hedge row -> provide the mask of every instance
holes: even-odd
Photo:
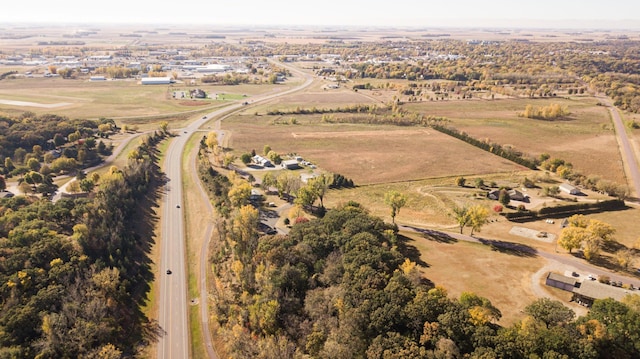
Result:
[[[503,213],[503,216],[509,220],[520,221],[532,220],[549,217],[568,216],[579,213],[604,211],[608,211],[624,209],[626,206],[623,200],[615,199],[592,203],[579,203],[560,206],[542,208],[538,211],[528,211],[507,213]]]
[[[527,159],[517,152],[504,148],[498,144],[485,142],[472,137],[463,132],[460,132],[455,129],[436,124],[432,124],[431,127],[438,131],[459,139],[472,145],[489,152],[526,167],[532,169],[537,169],[537,163],[533,160]]]

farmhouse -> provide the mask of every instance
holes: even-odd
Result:
[[[254,163],[264,167],[273,167],[273,165],[270,160],[267,159],[259,155],[256,155],[252,157],[253,164]]]
[[[172,78],[168,77],[147,77],[141,79],[141,84],[144,85],[153,85],[170,84],[174,82]]]
[[[292,170],[299,169],[300,167],[298,161],[295,159],[291,159],[293,160],[286,160],[281,162],[281,167],[284,169]]]
[[[511,200],[520,201],[527,201],[528,197],[530,196],[526,195],[519,191],[514,189],[512,189],[507,191],[508,195]],[[488,193],[487,197],[490,199],[494,200],[498,200],[500,195],[500,190],[493,190]]]
[[[577,188],[574,186],[567,183],[564,183],[559,186],[559,188],[560,190],[571,195],[577,195],[581,193],[581,191]]]

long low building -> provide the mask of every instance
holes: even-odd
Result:
[[[602,299],[611,298],[620,302],[626,295],[633,294],[639,294],[637,290],[632,285],[629,289],[611,285],[588,279],[580,281],[574,278],[555,273],[549,273],[544,284],[557,288],[574,293],[572,300],[586,306],[590,307],[596,299]]]
[[[170,77],[146,77],[141,79],[141,84],[144,85],[153,85],[170,84],[174,82],[172,78]]]

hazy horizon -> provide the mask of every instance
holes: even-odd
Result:
[[[414,3],[410,0],[397,0],[392,3],[380,0],[371,0],[363,5],[347,0],[326,0],[318,5],[292,4],[288,1],[278,0],[268,2],[255,0],[249,0],[217,6],[213,3],[189,3],[185,5],[173,4],[167,7],[148,0],[133,2],[122,0],[113,0],[100,8],[89,8],[83,0],[59,0],[53,3],[42,0],[33,0],[29,2],[8,2],[0,15],[0,22],[4,24],[117,24],[247,26],[299,26],[388,27],[533,28],[586,29],[640,29],[640,2],[626,0],[618,1],[612,6],[605,6],[602,1],[586,0],[581,1],[573,0],[564,1],[540,0],[534,3],[516,3],[504,0],[489,0],[482,2],[467,0],[455,0],[443,3]]]

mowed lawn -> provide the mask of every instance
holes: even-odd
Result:
[[[557,97],[541,99],[503,99],[497,100],[435,101],[408,104],[407,108],[427,115],[442,116],[451,120],[451,125],[457,129],[465,132],[476,138],[511,146],[520,151],[531,156],[538,156],[543,153],[571,162],[576,170],[586,175],[595,175],[622,184],[626,184],[619,150],[607,108],[596,105],[597,100],[589,97],[573,97],[569,99]],[[555,103],[566,106],[571,113],[566,119],[551,121],[524,118],[517,115],[529,104],[535,107],[542,107]]]

